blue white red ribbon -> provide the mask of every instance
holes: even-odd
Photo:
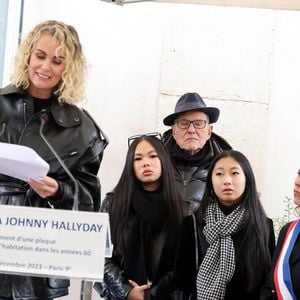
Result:
[[[295,243],[300,232],[300,220],[296,220],[291,222],[287,230],[283,244],[275,267],[274,274],[273,278],[278,300],[297,300],[297,299],[294,293],[292,284],[290,268],[289,260]]]

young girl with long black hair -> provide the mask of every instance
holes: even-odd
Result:
[[[249,162],[242,153],[232,150],[227,150],[218,155],[212,163],[208,173],[205,195],[200,207],[195,216],[190,216],[185,219],[182,232],[176,268],[176,287],[183,292],[183,299],[216,300],[224,299],[229,300],[254,300],[259,299],[261,287],[270,269],[272,257],[275,245],[275,240],[272,221],[268,219],[259,200],[253,172]]]
[[[175,247],[180,226],[184,213],[183,202],[176,190],[172,164],[160,139],[151,134],[147,134],[130,138],[131,143],[127,154],[125,166],[120,179],[113,192],[108,194],[102,205],[102,211],[109,212],[112,238],[114,248],[112,257],[105,260],[104,282],[94,284],[103,299],[127,299],[131,300],[158,299],[164,300],[171,299],[173,268],[175,257]]]

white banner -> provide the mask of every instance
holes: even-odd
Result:
[[[109,218],[107,213],[103,213],[76,211],[15,206],[4,205],[0,205],[0,272],[7,273],[62,277],[101,281],[103,279],[104,257],[111,255],[112,247],[110,240]]]

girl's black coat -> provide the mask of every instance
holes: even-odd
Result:
[[[152,269],[156,274],[158,278],[157,282],[153,282],[151,288],[145,292],[145,300],[155,299],[156,300],[165,300],[172,299],[173,279],[174,272],[173,271],[175,256],[175,249],[166,248],[166,232],[162,230],[153,241],[152,246],[152,253],[153,253],[151,261]],[[123,258],[118,256],[113,255],[112,258],[107,258],[105,261],[104,276],[104,282],[95,284],[94,287],[103,299],[126,299],[129,293],[132,288],[128,281],[129,278],[126,279],[122,271],[122,264]],[[109,212],[109,208],[112,197],[112,193],[109,193],[103,201],[101,208],[101,212]],[[131,221],[133,220],[128,220],[128,229],[130,232]]]
[[[196,299],[196,280],[198,268],[201,263],[209,245],[207,242],[203,233],[203,224],[196,224],[193,220],[194,216],[192,215],[185,218],[182,228],[181,237],[179,243],[179,247],[176,264],[176,286],[183,294],[182,298],[185,300],[192,299]],[[260,290],[251,291],[251,293],[245,292],[245,282],[242,275],[238,259],[244,255],[241,251],[241,242],[244,231],[242,230],[233,236],[233,240],[236,253],[236,269],[232,279],[226,290],[225,300],[255,300],[259,299]],[[269,218],[269,250],[272,258],[275,246],[275,239],[272,221]],[[195,254],[197,250],[198,255]]]

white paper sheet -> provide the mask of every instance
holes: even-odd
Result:
[[[30,178],[33,179],[38,179],[42,177],[46,176],[49,170],[49,164],[40,157],[32,148],[20,145],[11,144],[5,143],[0,143],[0,174],[2,174],[10,176],[26,181]]]

